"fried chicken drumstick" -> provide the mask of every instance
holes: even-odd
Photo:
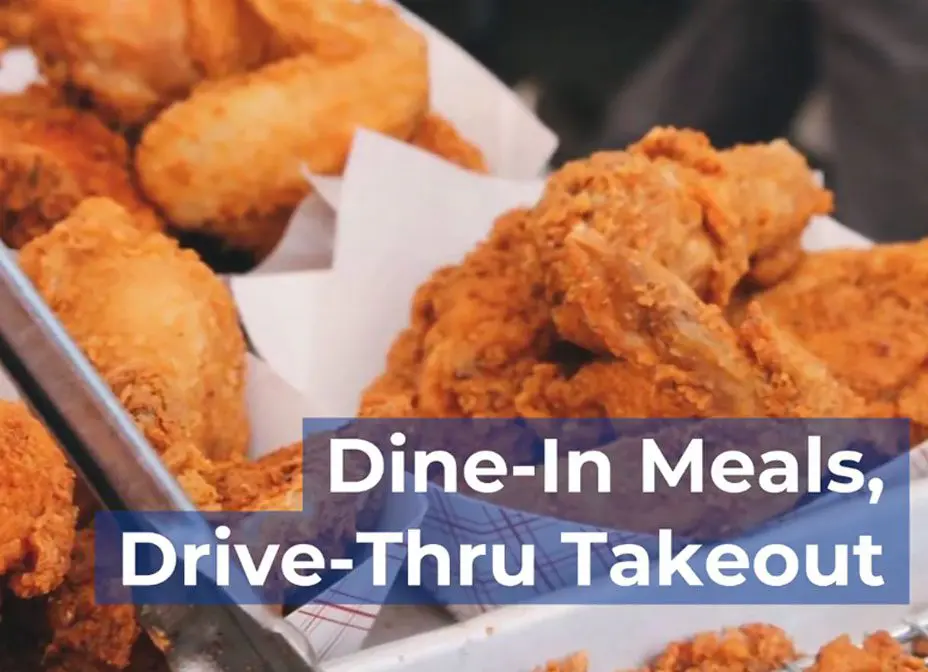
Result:
[[[22,249],[19,260],[24,271],[148,438],[198,503],[205,504],[196,488],[206,485],[196,478],[202,458],[225,459],[245,454],[249,439],[245,401],[245,346],[232,297],[223,282],[190,251],[181,251],[175,242],[160,233],[141,233],[125,210],[113,201],[97,198],[83,201],[66,220]]]

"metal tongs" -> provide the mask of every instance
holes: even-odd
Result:
[[[12,252],[0,248],[0,361],[34,411],[42,418],[85,481],[93,488],[103,505],[112,510],[159,511],[192,511],[196,510],[104,382],[68,335],[18,266]],[[177,672],[318,672],[318,659],[301,632],[265,607],[235,604],[230,598],[223,606],[141,606],[138,611],[141,624],[160,641],[168,640],[168,665]],[[200,517],[195,533],[207,539],[213,537],[209,525]],[[227,592],[213,582],[209,585],[219,591]]]

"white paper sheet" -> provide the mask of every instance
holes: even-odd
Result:
[[[40,81],[36,59],[29,49],[18,47],[3,53],[0,59],[0,93],[17,93],[22,91],[31,84]]]
[[[377,134],[362,131],[358,135],[341,187],[333,270],[326,272],[232,278],[231,283],[246,329],[259,354],[292,384],[303,392],[322,416],[351,417],[356,413],[359,393],[382,369],[384,356],[396,333],[407,324],[411,294],[439,266],[455,263],[485,235],[497,214],[518,205],[530,205],[539,197],[541,181],[517,181],[479,175],[456,167],[434,156]]]

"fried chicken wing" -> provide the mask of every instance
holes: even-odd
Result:
[[[297,204],[310,190],[300,171],[301,164],[320,174],[339,174],[345,165],[356,128],[366,128],[402,139],[410,137],[427,111],[429,87],[425,40],[391,8],[372,1],[318,0],[297,15],[289,12],[287,2],[263,0],[255,5],[264,19],[281,35],[286,35],[298,54],[239,76],[206,82],[184,100],[171,106],[144,129],[135,160],[143,190],[179,229],[218,236],[235,248],[266,250],[276,243]]]
[[[793,275],[776,286],[754,297],[766,313],[834,371],[836,377],[855,391],[874,408],[883,408],[886,415],[912,418],[917,441],[928,434],[928,408],[922,394],[928,387],[925,364],[928,360],[928,312],[920,294],[928,278],[928,240],[917,243],[882,245],[866,250],[839,250],[809,254]]]
[[[603,347],[589,333],[578,314],[560,305],[567,284],[560,278],[566,236],[580,224],[598,231],[611,244],[625,246],[652,257],[685,281],[701,299],[723,306],[727,304],[736,285],[751,270],[751,264],[765,259],[763,279],[776,280],[774,269],[782,273],[798,260],[798,238],[812,215],[827,213],[833,205],[830,193],[816,185],[804,158],[784,142],[714,151],[705,136],[692,130],[656,129],[626,152],[604,152],[568,164],[550,177],[545,193],[535,210],[540,223],[535,232],[546,269],[546,285],[560,334],[579,345],[595,351]]]
[[[198,472],[201,458],[224,459],[244,455],[249,439],[245,399],[245,346],[232,297],[223,282],[190,251],[181,251],[175,242],[160,233],[140,233],[127,212],[112,200],[88,198],[50,232],[30,242],[19,254],[23,270],[158,451],[182,478],[187,471]]]
[[[0,579],[19,597],[32,597],[49,593],[61,583],[68,569],[77,513],[73,503],[74,475],[68,466],[65,457],[41,423],[32,416],[23,404],[0,401],[0,519]]]
[[[160,220],[137,192],[130,174],[130,157],[125,141],[90,114],[70,108],[60,102],[50,89],[34,87],[21,94],[0,96],[0,179],[2,218],[0,222],[0,236],[7,245],[18,248],[36,236],[47,231],[58,221],[66,217],[80,201],[89,196],[108,196],[133,213],[135,225],[144,230],[160,230]]]
[[[149,120],[161,109],[186,95],[205,77],[242,72],[260,62],[266,56],[265,28],[243,0],[203,0],[196,2],[181,0],[143,0],[127,3],[104,0],[31,0],[35,26],[30,43],[40,60],[44,77],[55,86],[75,91],[85,97],[109,120],[124,126],[136,126]]]
[[[483,173],[487,172],[487,167],[484,155],[480,149],[460,135],[450,122],[438,114],[431,112],[422,119],[413,135],[410,139],[409,143],[443,158],[464,168]]]

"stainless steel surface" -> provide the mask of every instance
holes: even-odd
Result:
[[[0,360],[23,395],[58,440],[76,468],[108,508],[144,511],[194,511],[193,506],[108,388],[19,269],[10,250],[0,248]],[[142,625],[171,643],[170,664],[174,670],[281,672],[316,670],[316,659],[303,635],[262,606],[204,606],[141,607],[139,613]],[[215,539],[205,521],[192,516],[190,534],[204,540]]]

